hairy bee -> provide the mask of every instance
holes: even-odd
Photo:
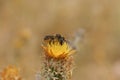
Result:
[[[53,40],[54,42],[54,36],[50,35],[48,35],[44,37],[44,41],[49,42],[50,45]]]
[[[62,44],[66,41],[64,37],[63,37],[59,34],[54,35],[56,36],[50,35],[45,36],[44,41],[48,42],[50,45],[52,41],[52,43],[53,43],[57,41],[58,41],[60,45],[64,45]]]
[[[56,34],[55,39],[56,37],[58,41],[61,45],[66,41],[64,37],[63,38],[60,34]]]

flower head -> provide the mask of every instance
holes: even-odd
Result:
[[[19,74],[19,70],[15,67],[13,66],[9,66],[3,70],[4,71],[0,73],[1,79],[2,80],[21,80],[21,78]]]
[[[69,44],[67,40],[59,34],[54,35],[56,36],[50,35],[46,36],[44,39],[45,45],[42,46],[45,51],[46,55],[50,56],[48,57],[59,58],[64,58],[70,55],[76,51],[74,50],[73,49]]]

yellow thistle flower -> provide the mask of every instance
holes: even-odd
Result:
[[[45,43],[47,44],[43,46],[42,46],[48,56],[55,58],[64,58],[70,55],[76,51],[74,50],[73,49],[64,38],[65,37],[60,36],[62,35],[56,34],[56,36],[46,36],[44,39]]]
[[[3,70],[4,71],[0,73],[1,80],[21,80],[21,78],[19,74],[19,70],[15,67],[13,66],[9,66]]]

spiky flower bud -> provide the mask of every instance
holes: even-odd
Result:
[[[75,51],[69,44],[67,40],[59,34],[54,35],[56,36],[52,35],[49,35],[44,38],[44,42],[42,46],[42,47],[44,50],[45,51],[43,60],[44,62],[42,63],[44,63],[41,71],[42,79],[45,80],[70,80],[72,75],[72,71],[73,67],[72,68],[73,60],[72,55]]]

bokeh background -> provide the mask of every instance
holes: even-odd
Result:
[[[40,46],[45,35],[50,34],[54,34],[59,33],[63,35],[73,42],[72,43],[76,48],[78,53],[74,54],[75,60],[75,67],[73,73],[73,80],[120,80],[120,25],[120,0],[0,0],[0,72],[4,68],[9,65],[15,65],[19,67],[22,75],[24,79],[29,80],[35,80],[35,74],[40,71],[41,62],[40,55],[42,51]]]

